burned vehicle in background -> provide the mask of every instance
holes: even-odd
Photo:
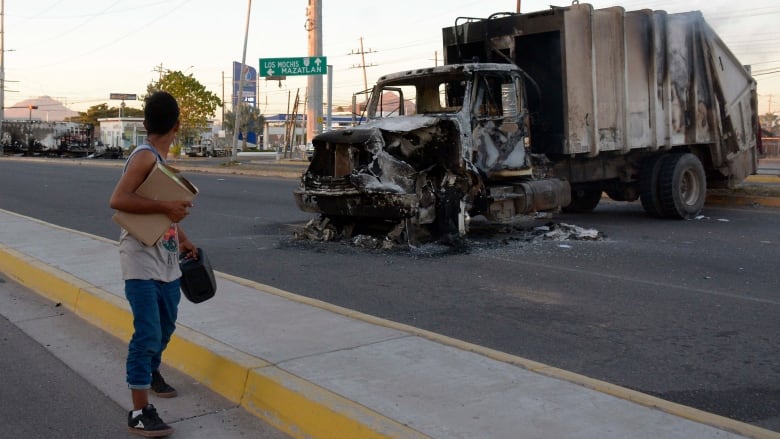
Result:
[[[85,157],[94,152],[95,148],[93,144],[94,130],[93,125],[74,122],[45,122],[37,120],[5,120],[2,125],[2,135],[0,139],[3,154],[13,155],[59,157]]]
[[[411,241],[465,235],[471,217],[482,215],[493,221],[510,222],[529,213],[564,210],[592,212],[605,193],[614,200],[631,202],[639,199],[645,211],[653,217],[691,219],[702,210],[708,187],[732,187],[756,172],[758,128],[756,82],[698,12],[629,11],[616,7],[597,10],[585,3],[526,14],[500,13],[485,19],[459,18],[454,26],[443,29],[445,66],[406,71],[379,78],[367,107],[367,123],[348,130],[328,132],[313,138],[313,158],[294,195],[300,209],[321,215],[307,227],[315,237],[349,236],[368,228],[388,229],[390,238]]]

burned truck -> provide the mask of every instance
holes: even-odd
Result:
[[[36,120],[7,120],[2,122],[2,134],[0,138],[0,145],[2,145],[2,154],[11,155],[62,157],[84,157],[94,152],[93,140],[94,130],[92,125],[73,122],[47,122]]]
[[[309,225],[327,237],[353,234],[364,228],[386,229],[391,237],[414,240],[467,234],[469,219],[479,215],[501,223],[539,212],[593,211],[605,193],[615,201],[639,201],[646,212],[653,217],[690,219],[701,212],[708,187],[733,186],[757,170],[757,84],[698,12],[668,14],[662,11],[643,10],[628,12],[618,7],[597,10],[585,3],[525,14],[501,13],[485,19],[459,18],[453,27],[443,29],[445,65],[401,72],[380,77],[367,104],[367,122],[350,129],[327,132],[313,138],[314,155],[294,195],[300,209],[321,215]]]

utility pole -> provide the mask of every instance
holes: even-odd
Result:
[[[314,136],[322,132],[323,98],[323,75],[308,75],[307,82],[306,111],[306,142],[311,142]],[[308,32],[308,53],[310,57],[322,57],[322,5],[321,0],[309,0],[309,5],[307,8],[307,18],[305,27]]]
[[[517,0],[516,5],[516,11],[518,14],[521,13],[521,0]]]
[[[158,82],[161,82],[162,75],[165,70],[163,67],[163,63],[161,62],[159,66],[155,66],[155,67],[153,70],[153,71],[158,72],[159,76],[158,77]]]
[[[353,50],[349,55],[361,55],[361,64],[351,66],[354,68],[362,68],[363,72],[364,86],[364,90],[368,90],[366,71],[366,68],[369,67],[376,66],[373,64],[367,65],[365,61],[365,53],[372,53],[376,52],[370,49],[367,51],[364,50],[363,41],[363,37],[360,37],[360,47],[359,51]]]

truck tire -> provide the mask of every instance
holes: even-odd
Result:
[[[579,184],[571,186],[571,202],[568,206],[563,208],[563,212],[574,213],[588,213],[593,211],[597,206],[601,200],[603,188],[600,184]]]
[[[659,191],[659,177],[661,168],[662,160],[665,156],[661,155],[654,155],[645,159],[640,170],[639,182],[640,198],[643,208],[648,215],[654,217],[662,217],[663,213]]]
[[[663,215],[669,218],[690,219],[699,214],[704,204],[706,196],[706,175],[702,164],[698,157],[690,153],[668,155],[662,160],[659,178],[659,194]]]

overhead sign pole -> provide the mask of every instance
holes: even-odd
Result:
[[[323,75],[309,75],[307,81],[306,136],[306,143],[310,143],[314,137],[322,132],[323,120]],[[309,56],[314,57],[322,56],[322,5],[321,0],[309,0],[307,23]]]
[[[110,100],[120,100],[122,101],[119,108],[119,112],[118,116],[121,120],[122,114],[122,109],[125,105],[124,100],[137,100],[137,94],[119,93],[110,93]]]

